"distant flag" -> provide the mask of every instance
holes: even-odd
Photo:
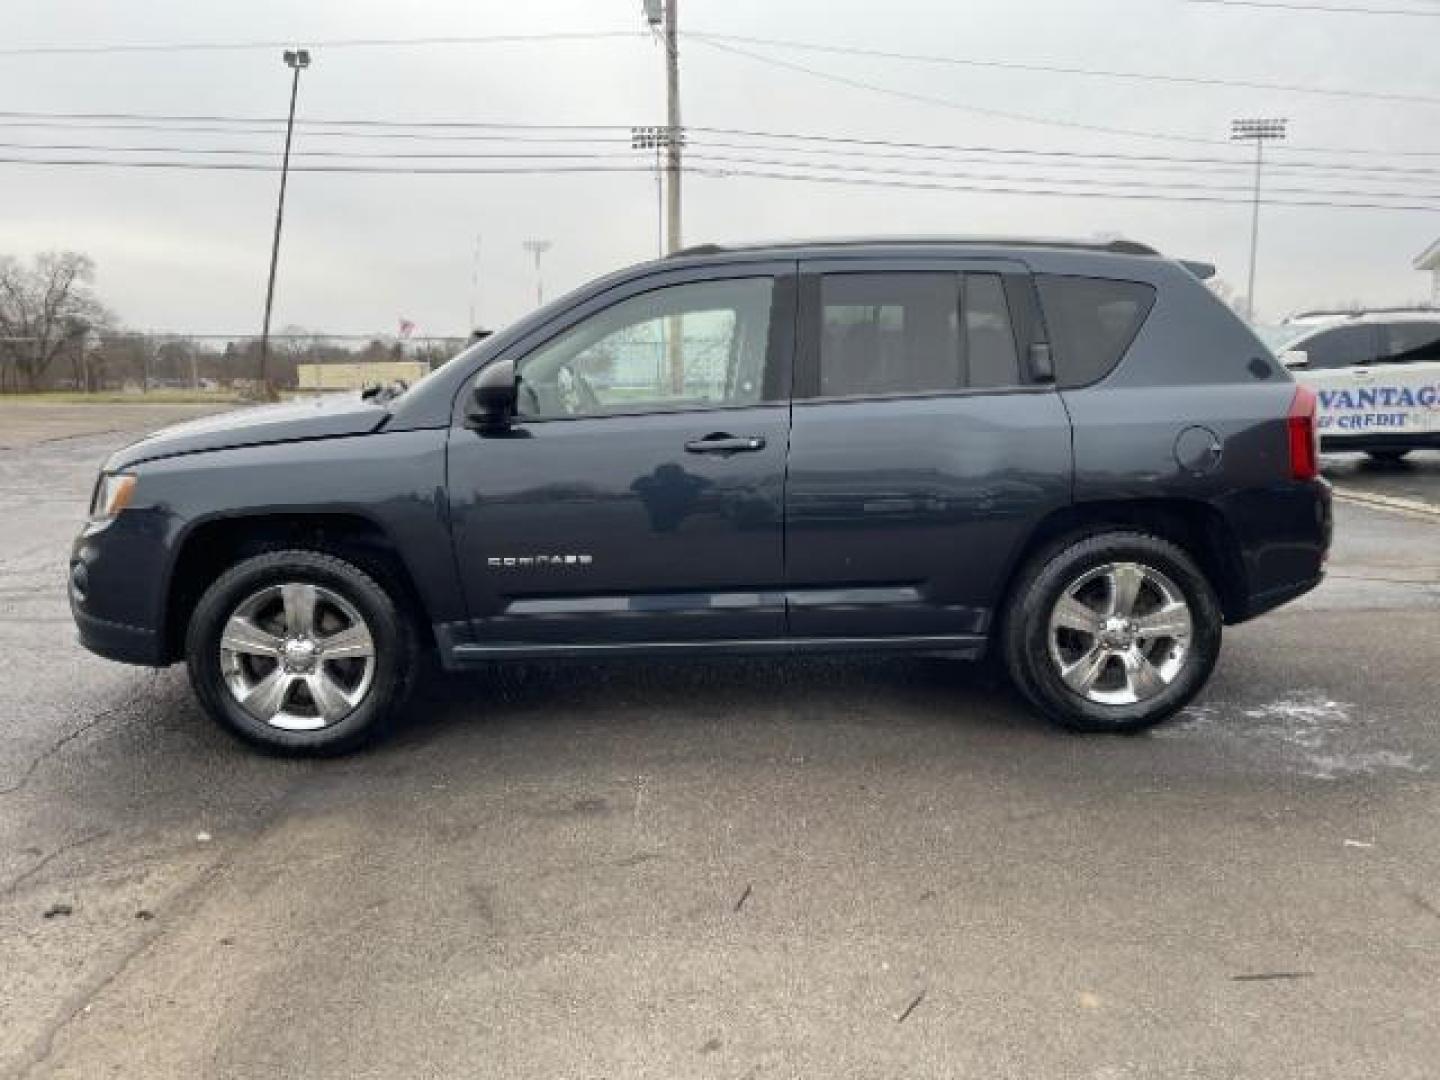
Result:
[[[410,338],[416,328],[416,323],[403,317],[399,319],[399,336],[402,340]]]

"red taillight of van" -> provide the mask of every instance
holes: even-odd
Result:
[[[1297,385],[1287,418],[1291,475],[1295,480],[1311,480],[1319,475],[1319,444],[1317,422],[1318,399],[1315,391],[1306,385]]]

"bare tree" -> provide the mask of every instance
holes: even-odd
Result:
[[[50,366],[67,346],[80,347],[90,330],[108,324],[109,316],[90,288],[94,278],[94,263],[88,256],[77,252],[49,252],[36,255],[28,266],[9,256],[0,256],[0,361],[14,370],[14,389],[37,390]]]

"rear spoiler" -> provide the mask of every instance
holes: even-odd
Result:
[[[1197,261],[1181,259],[1177,260],[1180,265],[1201,281],[1207,281],[1216,274],[1216,267],[1212,264]]]

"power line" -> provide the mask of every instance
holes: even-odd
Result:
[[[1012,155],[1026,159],[1060,157],[1036,162],[1047,168],[1098,170],[1122,168],[1131,172],[1183,172],[1187,175],[1228,177],[1248,168],[1247,162],[1210,158],[1145,160],[1141,155],[1124,155],[1121,160],[1087,160],[1088,155],[1051,151],[1028,151],[981,148],[986,157],[884,152],[816,146],[797,148],[763,144],[692,139],[689,145],[699,151],[735,151],[751,153],[827,155],[844,159],[839,162],[798,162],[819,167],[849,167],[849,160],[966,165],[1015,164],[1005,158]],[[326,149],[294,151],[297,158],[410,160],[550,160],[633,159],[633,151],[617,139],[605,141],[616,150],[573,150],[429,151]],[[43,152],[161,153],[205,157],[220,156],[272,159],[274,148],[187,146],[147,144],[0,142],[0,149]],[[1304,176],[1355,179],[1372,177],[1396,182],[1429,183],[1440,169],[1301,163],[1273,165],[1274,172],[1297,172]],[[785,160],[767,160],[767,164],[785,164]]]
[[[1293,0],[1179,0],[1186,3],[1258,9],[1271,9],[1306,12],[1323,12],[1337,14],[1429,17],[1440,17],[1440,11],[1429,11],[1417,9],[1356,7],[1348,6],[1331,6],[1297,2]]]
[[[434,132],[358,131],[344,130],[336,131],[307,129],[305,121],[297,120],[296,124],[307,138],[382,140],[402,140],[560,144],[585,143],[629,143],[617,134],[601,136],[553,135],[462,134]],[[128,122],[53,122],[41,120],[14,120],[0,119],[0,128],[41,129],[61,132],[78,131],[155,132],[182,134],[246,135],[274,136],[281,129],[270,127],[225,126]]]
[[[701,43],[713,49],[729,52],[762,63],[805,74],[826,81],[892,97],[975,114],[1016,121],[1125,137],[1208,145],[1228,145],[1228,140],[1183,135],[1128,128],[1120,128],[983,107],[879,85],[773,57],[767,57],[730,45],[701,39]],[[1377,152],[1367,148],[1325,148],[1323,152],[1372,154]],[[1424,151],[1425,156],[1440,156],[1440,151]],[[1318,151],[1322,148],[1304,148]]]
[[[1275,91],[1422,104],[1440,104],[1440,98],[1404,93],[1106,69],[1095,69],[1065,65],[887,51],[869,48],[703,31],[687,31],[681,36],[697,40],[756,45],[840,55],[866,56],[891,60],[1040,73]],[[538,44],[573,41],[649,39],[643,31],[574,31],[531,34],[314,39],[308,47],[331,49],[382,47],[478,46],[510,44]],[[294,40],[253,41],[231,42],[99,43],[88,45],[41,45],[0,48],[0,56],[98,55],[134,53],[268,50],[293,46]],[[1365,10],[1296,4],[1258,3],[1249,6],[1349,12]],[[1374,14],[1440,15],[1437,11],[1365,11]],[[1223,0],[1187,0],[1191,2],[1219,3]]]
[[[311,49],[337,49],[361,47],[407,47],[411,46],[523,44],[614,39],[649,39],[642,31],[574,31],[533,34],[514,34],[463,36],[446,35],[409,38],[357,38],[315,39],[304,42]],[[21,56],[85,55],[102,54],[272,50],[295,47],[296,39],[225,42],[105,43],[86,45],[38,45],[0,48],[0,55]]]
[[[1109,155],[985,147],[966,148],[968,153],[1006,157],[1058,159],[1041,161],[1047,168],[1122,169],[1137,171],[1183,171],[1189,173],[1223,175],[1232,170],[1249,170],[1249,162],[1211,157],[1184,158],[1148,157],[1144,155]],[[994,162],[994,157],[956,157],[940,154],[854,150],[824,146],[808,146],[792,149],[777,145],[734,143],[692,138],[687,144],[698,148],[817,154],[873,160],[888,160],[908,162]],[[1401,180],[1413,176],[1416,182],[1425,182],[1431,177],[1440,176],[1440,169],[1315,162],[1293,162],[1272,164],[1273,171],[1334,175],[1377,174]]]
[[[867,48],[750,36],[691,31],[686,36],[702,41],[747,44],[839,55],[870,57],[889,60],[1028,72],[1220,87],[1320,95],[1350,99],[1357,98],[1440,106],[1440,97],[1401,93],[1284,83],[1263,82],[1106,69],[1084,68],[1064,65],[897,52]]]
[[[914,181],[900,181],[751,170],[737,170],[724,174],[728,176],[764,178],[848,185],[989,194],[1062,197],[1235,205],[1249,205],[1250,200],[1206,195],[1164,195],[1145,193],[1118,193],[1106,191],[1070,191],[1051,189],[1008,187],[982,187],[971,185],[955,185]],[[1266,206],[1399,210],[1440,213],[1440,204],[1403,204],[1330,201],[1266,200]]]
[[[297,126],[309,136],[391,139],[425,139],[490,140],[493,133],[576,133],[569,135],[506,135],[516,141],[559,142],[604,141],[608,138],[628,141],[632,124],[569,124],[450,120],[405,120],[370,118],[334,118],[330,119],[297,120]],[[285,123],[284,118],[203,114],[0,111],[0,126],[53,126],[60,129],[163,130],[167,128],[221,134],[271,134]],[[1221,158],[1142,155],[1117,152],[1045,151],[788,131],[783,132],[733,127],[686,125],[687,134],[709,134],[799,142],[904,149],[1058,155],[1126,160],[1225,161]],[[1282,148],[1287,155],[1306,154],[1362,155],[1372,158],[1440,158],[1440,150],[1380,150],[1356,147],[1287,146]],[[1230,147],[1229,140],[1203,140],[1208,145]],[[246,130],[234,125],[275,125]]]
[[[627,172],[650,173],[650,165],[617,166],[467,167],[391,167],[336,164],[329,165],[291,166],[291,172],[438,175],[499,174],[530,175],[549,173]],[[26,158],[0,155],[0,164],[47,166],[73,166],[208,171],[275,172],[279,166],[258,162],[201,162],[163,159],[132,160],[108,158]]]
[[[612,131],[629,133],[630,124],[542,124],[509,122],[445,120],[404,121],[366,117],[333,119],[313,118],[295,121],[298,127],[315,125],[324,126],[370,128],[515,130],[520,131]],[[191,123],[285,125],[286,117],[264,117],[215,114],[163,114],[143,113],[0,111],[0,119],[47,119],[59,121],[126,121]]]
[[[1178,185],[1145,185],[1133,181],[1130,186],[1148,189],[1117,191],[1086,180],[1063,181],[1068,187],[989,186],[935,182],[924,178],[950,179],[965,174],[915,173],[913,179],[891,179],[898,171],[878,170],[883,176],[847,175],[861,170],[834,165],[830,173],[779,171],[774,169],[825,168],[821,165],[692,155],[695,160],[710,160],[719,165],[755,165],[763,168],[692,169],[699,176],[714,171],[722,175],[976,193],[1091,198],[1136,199],[1185,203],[1212,203],[1248,205],[1249,200],[1211,193],[1241,189],[1216,186]],[[434,175],[538,175],[588,173],[650,173],[649,165],[454,166],[431,167],[338,164],[291,166],[292,171],[314,173]],[[58,167],[90,167],[240,172],[275,172],[276,165],[250,162],[198,162],[161,159],[127,160],[110,158],[64,159],[0,157],[0,164]],[[1326,200],[1268,199],[1266,205],[1407,210],[1440,212],[1440,203],[1415,204]],[[1288,189],[1292,194],[1337,195],[1367,199],[1416,198],[1415,194],[1356,191],[1329,192],[1317,189]],[[976,175],[976,179],[988,182],[1043,183],[1043,178]],[[1201,194],[1172,193],[1176,188]]]
[[[1099,125],[984,107],[880,85],[817,69],[790,61],[765,56],[713,40],[697,39],[709,48],[737,55],[762,64],[778,67],[830,82],[904,100],[996,118],[1117,136],[1197,144],[1222,145],[1224,140]]]
[[[304,158],[460,159],[519,159],[634,158],[634,154],[627,151],[603,152],[592,151],[576,152],[507,152],[463,153],[436,151],[422,152],[328,150],[296,150],[291,156]],[[185,147],[158,145],[119,145],[56,143],[26,143],[0,142],[0,148],[11,150],[25,150],[73,152],[99,151],[125,153],[178,153],[187,155],[273,157],[276,150],[233,147]]]
[[[1250,192],[1249,184],[1227,185],[1211,185],[1181,181],[1156,183],[1150,181],[1107,178],[1102,181],[1082,177],[1053,180],[1045,176],[981,173],[947,170],[914,170],[886,167],[876,167],[808,161],[795,162],[695,153],[690,155],[693,160],[766,167],[787,167],[825,170],[834,172],[930,179],[966,179],[1012,183],[1039,183],[1050,182],[1067,185],[1144,190],[1185,190],[1207,192]],[[1270,187],[1269,191],[1284,194],[1376,198],[1400,198],[1411,199],[1425,196],[1414,191],[1394,192],[1365,190]],[[1434,207],[1440,210],[1440,201]]]
[[[791,132],[770,132],[752,129],[690,126],[686,131],[741,136],[749,136],[792,141],[937,150],[946,149],[983,149],[979,147],[964,147],[951,144]],[[1361,154],[1371,157],[1440,157],[1440,150],[1379,151],[1359,148],[1311,147],[1290,146],[1282,148],[1292,153],[1323,154]],[[1136,155],[1113,151],[1103,152],[1018,150],[1006,152],[1076,156],[1088,156],[1128,160],[1213,161],[1241,159],[1193,158],[1174,156]],[[1228,140],[1217,141],[1216,146],[1232,146]]]

